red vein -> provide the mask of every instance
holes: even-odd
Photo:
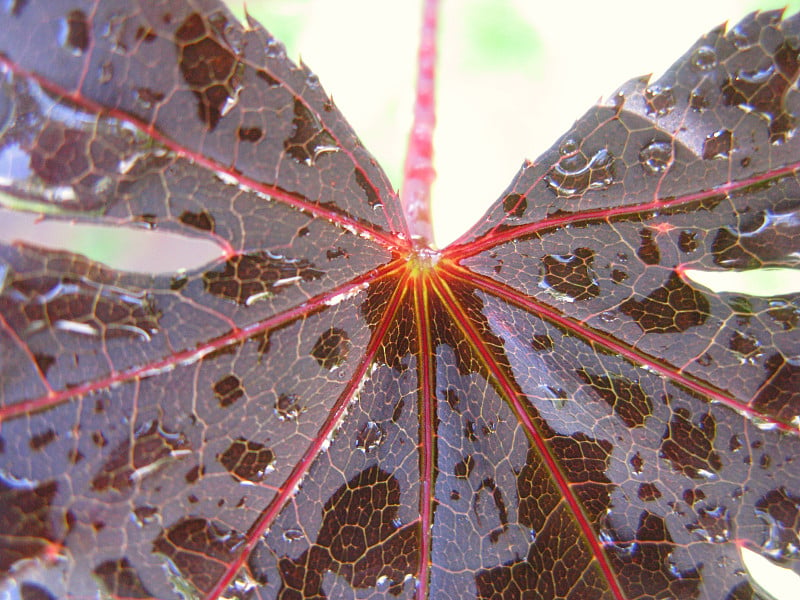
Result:
[[[421,419],[420,432],[421,460],[420,517],[421,521],[420,550],[416,599],[425,600],[428,596],[430,552],[432,517],[434,456],[435,456],[433,423],[435,408],[431,393],[434,383],[431,371],[431,362],[433,351],[430,335],[431,327],[427,293],[430,287],[418,278],[414,283],[414,294],[416,323],[419,340],[419,363],[421,375],[421,384],[420,411]]]
[[[677,370],[673,367],[639,351],[631,345],[619,342],[587,326],[583,323],[568,317],[550,307],[507,286],[449,262],[443,262],[442,266],[451,276],[532,312],[542,318],[574,332],[578,335],[623,357],[636,363],[644,364],[655,372],[667,377],[677,384],[722,404],[750,418],[757,418],[772,424],[780,431],[800,436],[800,430],[796,427],[758,412],[746,403],[737,400],[726,393]]]
[[[434,286],[445,301],[443,302],[452,319],[457,324],[499,385],[511,407],[544,461],[564,499],[567,503],[586,539],[608,583],[612,593],[617,600],[624,600],[625,598],[600,541],[582,509],[570,483],[562,473],[550,449],[533,422],[524,405],[525,401],[515,389],[478,332],[472,326],[470,320],[462,317],[466,312],[457,298],[441,276],[431,278]]]
[[[280,491],[262,512],[260,517],[251,527],[247,534],[245,543],[241,553],[237,559],[228,565],[225,573],[210,591],[205,595],[205,600],[215,600],[220,597],[245,562],[256,545],[289,500],[296,492],[312,464],[344,417],[351,399],[358,389],[382,342],[406,291],[407,276],[405,274],[399,281],[389,302],[387,309],[378,325],[372,334],[363,359],[352,376],[348,385],[336,401],[324,423],[298,463],[281,486]]]
[[[506,229],[460,245],[454,244],[444,250],[443,255],[453,259],[462,260],[487,249],[518,238],[545,230],[590,221],[609,220],[619,217],[631,216],[641,213],[656,212],[674,209],[689,204],[703,201],[717,196],[729,194],[764,182],[791,174],[800,169],[800,161],[787,166],[734,182],[730,182],[712,189],[685,195],[670,199],[658,199],[645,203],[583,211],[551,218]]]
[[[431,185],[435,177],[435,171],[433,167],[433,133],[435,126],[435,73],[438,0],[426,0],[423,9],[423,18],[417,63],[418,70],[413,122],[408,144],[404,168],[404,176],[401,188],[401,201],[412,239],[420,246],[430,246],[433,240],[433,233],[430,204]]]
[[[401,238],[366,226],[363,222],[339,212],[325,208],[275,185],[266,184],[251,178],[239,172],[230,165],[226,165],[183,146],[171,138],[161,133],[153,124],[149,124],[119,109],[108,108],[82,95],[77,91],[71,91],[40,76],[36,73],[20,67],[3,56],[0,56],[0,64],[15,74],[32,80],[51,93],[66,99],[87,110],[129,123],[169,149],[177,155],[213,171],[222,172],[233,178],[242,186],[261,193],[284,204],[352,230],[368,238],[382,242],[388,249],[407,249],[408,243]]]
[[[199,348],[182,351],[146,365],[111,374],[105,377],[76,386],[56,391],[52,390],[46,395],[20,402],[10,406],[0,407],[0,424],[4,421],[26,413],[48,409],[74,397],[92,393],[119,384],[167,371],[183,363],[190,364],[200,360],[206,355],[215,351],[291,321],[308,315],[320,309],[343,294],[354,292],[364,285],[391,274],[405,267],[405,262],[392,261],[326,293],[316,296],[301,304],[272,317],[243,328],[236,328],[229,333],[213,340]]]

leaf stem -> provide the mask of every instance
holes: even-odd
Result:
[[[435,126],[435,76],[437,20],[439,0],[424,0],[423,15],[420,44],[418,50],[418,66],[414,113],[414,119],[410,133],[400,197],[410,233],[416,246],[433,246],[433,234],[430,204],[430,192],[435,173],[432,162],[433,154],[433,133]]]

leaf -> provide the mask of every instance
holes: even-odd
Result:
[[[66,8],[33,1],[3,3],[6,24],[0,38],[0,183],[4,200],[57,218],[130,227],[139,224],[216,243],[222,257],[194,271],[173,275],[118,270],[67,251],[20,243],[0,246],[0,574],[4,588],[21,597],[231,598],[452,597],[475,598],[762,598],[742,568],[740,550],[747,547],[797,571],[800,504],[797,293],[772,296],[712,291],[686,275],[696,271],[732,272],[797,267],[799,202],[797,137],[800,18],[760,12],[705,36],[658,81],[632,80],[587,113],[542,158],[525,163],[505,192],[468,234],[442,251],[415,245],[392,187],[310,72],[289,62],[280,44],[253,20],[242,28],[218,3],[70,3]]]

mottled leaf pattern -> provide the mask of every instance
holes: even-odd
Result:
[[[68,252],[21,244],[0,246],[0,588],[19,598],[387,598],[742,599],[759,597],[741,565],[743,546],[798,571],[800,519],[800,298],[711,291],[689,278],[689,270],[738,271],[767,267],[797,268],[800,251],[799,18],[759,12],[704,37],[658,81],[635,79],[585,114],[549,152],[525,166],[472,231],[441,252],[412,245],[399,202],[386,179],[309,70],[288,60],[282,45],[253,20],[242,26],[216,1],[123,2],[26,0],[0,3],[0,191],[19,208],[92,223],[156,228],[216,242],[221,258],[195,271],[168,275],[120,271]]]

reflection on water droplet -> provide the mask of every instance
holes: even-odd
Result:
[[[137,526],[142,527],[157,520],[157,515],[158,509],[152,506],[144,505],[135,508],[132,514],[133,521]]]
[[[605,311],[600,314],[600,319],[605,323],[611,323],[617,320],[617,316],[614,311]]]
[[[273,38],[268,41],[266,48],[266,54],[268,58],[284,59],[286,56],[286,50],[284,44]]]
[[[113,77],[113,64],[109,61],[105,61],[100,67],[98,71],[98,81],[102,84],[108,83]]]
[[[672,147],[670,143],[664,142],[653,141],[640,150],[639,161],[645,171],[651,174],[659,174],[664,172],[672,161]]]
[[[379,424],[372,421],[367,421],[362,427],[358,434],[356,441],[356,448],[367,454],[372,451],[382,444],[385,438],[385,432]]]
[[[718,64],[717,57],[715,50],[708,46],[700,46],[692,55],[690,63],[693,70],[700,71],[708,71],[715,68]]]
[[[657,84],[647,88],[644,93],[645,100],[648,114],[660,117],[669,114],[673,109],[675,105],[675,100],[672,88],[668,86],[662,86]]]
[[[140,87],[135,90],[135,99],[139,107],[145,110],[149,110],[154,104],[162,101],[165,97],[163,93],[154,91],[146,87]]]
[[[689,253],[695,251],[697,248],[696,232],[685,230],[680,232],[678,243],[680,250],[685,253]]]
[[[344,330],[337,328],[330,328],[320,336],[312,349],[311,354],[321,367],[331,371],[335,370],[343,364],[347,359],[351,345],[350,339],[348,335]]]
[[[299,529],[292,528],[285,531],[282,535],[284,540],[291,543],[300,539],[303,537],[303,532]]]
[[[578,150],[578,145],[577,141],[572,138],[568,138],[559,146],[559,152],[562,156],[573,153]]]
[[[525,197],[519,194],[510,194],[503,199],[503,208],[510,220],[522,218],[527,207],[527,201]]]
[[[580,195],[591,189],[605,189],[613,183],[614,177],[614,155],[606,148],[601,148],[589,158],[582,152],[562,157],[556,164],[552,166],[545,177],[545,181],[559,196],[568,197]]]
[[[733,147],[733,136],[731,131],[726,129],[721,129],[711,134],[705,138],[703,146],[703,159],[714,159],[727,157],[730,153]]]
[[[294,421],[304,409],[300,404],[299,397],[293,394],[280,394],[275,404],[274,412],[280,421]]]
[[[214,393],[221,407],[225,407],[229,406],[235,402],[240,398],[244,396],[244,391],[241,385],[240,379],[234,375],[230,374],[216,382],[213,386]]]
[[[220,463],[237,479],[243,482],[257,483],[263,481],[267,475],[275,470],[276,457],[272,450],[259,443],[240,437],[233,441],[225,452],[217,456]]]
[[[741,364],[749,363],[754,364],[759,357],[763,355],[762,345],[757,339],[752,336],[735,331],[728,341],[728,348],[738,356]]]
[[[58,41],[61,46],[76,56],[82,55],[88,48],[90,41],[90,31],[86,15],[83,11],[75,9],[69,12],[66,17],[60,20],[58,34]]]
[[[689,101],[690,107],[697,112],[702,112],[711,106],[711,102],[708,98],[708,91],[701,86],[700,86],[691,91]]]
[[[727,508],[721,507],[714,507],[712,508],[702,508],[698,510],[698,518],[696,522],[687,526],[688,530],[696,535],[701,539],[709,543],[722,543],[727,542],[730,538],[730,531],[731,523]]]
[[[769,492],[756,502],[754,513],[767,525],[764,540],[761,545],[761,551],[777,562],[784,562],[800,557],[800,545],[796,531],[796,525],[800,518],[800,499],[788,493],[784,487],[780,487]]]

